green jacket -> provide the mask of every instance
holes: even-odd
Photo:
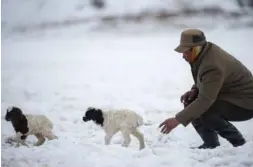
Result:
[[[251,72],[238,60],[225,51],[215,44],[210,42],[207,42],[197,59],[191,64],[192,69],[192,73],[195,84],[192,88],[197,88],[199,92],[197,99],[178,113],[176,114],[176,118],[179,122],[185,126],[187,126],[190,122],[199,117],[208,110],[211,105],[217,100],[224,100],[230,102],[243,108],[253,110],[253,77]]]

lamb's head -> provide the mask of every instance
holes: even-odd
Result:
[[[8,107],[7,110],[5,117],[6,122],[7,121],[18,122],[18,121],[23,119],[24,117],[24,116],[20,108],[12,106],[10,107]]]
[[[103,114],[102,110],[97,108],[90,107],[88,108],[87,109],[84,116],[83,115],[83,120],[84,122],[91,121],[91,120],[95,122],[97,124],[103,126],[104,118],[103,119]]]
[[[28,128],[27,126],[28,122],[27,119],[24,114],[23,114],[21,109],[17,107],[11,106],[12,107],[8,107],[7,110],[5,117],[6,122],[7,121],[11,121],[13,125],[16,132],[20,132],[24,134],[24,133],[28,132]]]

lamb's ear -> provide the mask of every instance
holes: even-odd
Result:
[[[103,114],[101,109],[97,109],[96,112],[97,113],[100,115],[104,115]]]
[[[88,107],[87,110],[93,110],[95,108],[93,107]]]
[[[7,109],[7,113],[8,113],[13,110],[13,106],[9,106]]]

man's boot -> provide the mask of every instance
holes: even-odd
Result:
[[[197,119],[192,122],[192,124],[193,126],[204,142],[203,144],[197,147],[194,148],[204,149],[212,149],[218,147],[216,146],[220,146],[220,144],[218,139],[218,135],[212,130],[204,126],[201,120],[202,119]],[[195,147],[191,147],[193,148]]]
[[[195,119],[192,123],[193,126],[204,142],[203,144],[197,147],[190,147],[193,149],[197,149],[195,148],[202,149],[211,149],[215,148],[220,145],[218,138],[218,136],[213,130],[209,130],[211,129],[205,127],[202,122],[201,119],[197,118],[199,119]],[[186,107],[191,103],[194,101],[197,96],[197,95],[191,100],[187,100],[187,98],[184,104],[184,107]]]
[[[197,147],[189,147],[192,149],[213,149],[219,146],[220,146],[220,144],[216,145],[212,145],[205,143],[203,143],[203,144]]]
[[[234,147],[240,146],[246,143],[246,142],[242,135],[237,128],[218,114],[214,112],[206,112],[202,117],[201,115],[201,120],[204,125],[210,129],[211,129],[221,136],[222,137],[229,141]]]
[[[237,130],[235,126],[234,126],[230,123],[229,122],[224,120],[225,121],[220,120],[223,122],[224,126],[217,126],[216,128],[216,124],[214,127],[218,134],[222,137],[226,139],[235,147],[241,146],[245,144],[246,142],[241,133]]]

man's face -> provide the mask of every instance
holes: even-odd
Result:
[[[191,62],[193,58],[192,50],[191,49],[187,51],[182,53],[183,54],[183,58],[188,62]]]

